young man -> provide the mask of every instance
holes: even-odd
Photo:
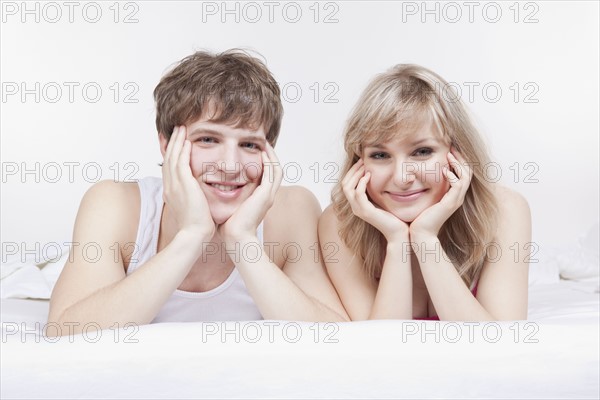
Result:
[[[145,178],[136,183],[99,182],[84,195],[75,223],[73,241],[83,245],[74,247],[52,294],[49,321],[63,326],[62,334],[80,331],[86,323],[94,323],[101,328],[166,321],[240,320],[273,319],[324,321],[345,321],[348,317],[324,269],[318,249],[317,222],[321,211],[315,196],[301,187],[280,187],[282,171],[272,146],[276,143],[283,114],[278,85],[262,62],[242,51],[233,50],[215,55],[200,51],[184,59],[164,77],[154,91],[160,148],[163,155],[162,178]],[[101,246],[101,257],[92,263],[78,249],[91,242]]]

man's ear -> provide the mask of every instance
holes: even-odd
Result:
[[[167,144],[168,146],[168,141],[164,134],[161,132],[159,132],[158,137],[159,135],[159,140],[160,150],[164,160],[164,157],[166,152]]]

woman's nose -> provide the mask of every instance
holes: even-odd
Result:
[[[394,178],[397,183],[400,184],[412,183],[416,179],[416,175],[418,171],[418,165],[413,162],[398,162],[395,169],[395,173]]]

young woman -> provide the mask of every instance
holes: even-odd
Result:
[[[344,140],[346,160],[342,170],[343,177],[332,193],[333,204],[324,211],[319,223],[319,233],[322,249],[340,248],[336,255],[325,260],[327,270],[351,320],[382,319],[500,320],[527,318],[528,253],[531,233],[530,211],[525,199],[513,191],[486,180],[485,169],[489,159],[481,139],[461,102],[444,79],[431,71],[416,65],[398,65],[375,78],[364,91],[347,124]]]
[[[294,250],[311,248],[317,241],[317,223],[321,207],[309,191],[298,187],[280,188],[282,170],[273,149],[279,133],[282,111],[278,85],[264,63],[242,51],[229,51],[218,55],[199,52],[184,59],[161,80],[155,91],[158,137],[163,158],[162,178],[145,178],[136,183],[99,182],[84,195],[75,223],[72,251],[52,294],[49,320],[63,326],[62,334],[81,331],[86,324],[101,328],[166,321],[241,320],[271,319],[344,321],[348,318],[319,258],[312,252]],[[99,259],[90,259],[83,250],[88,242],[101,248]]]

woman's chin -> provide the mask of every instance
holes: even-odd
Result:
[[[412,223],[416,218],[417,216],[412,213],[408,213],[399,211],[393,212],[395,211],[389,211],[400,220],[408,224]]]
[[[216,214],[218,215],[212,214],[213,221],[214,221],[216,225],[221,225],[225,223],[231,216],[233,214],[229,213],[227,214]]]

